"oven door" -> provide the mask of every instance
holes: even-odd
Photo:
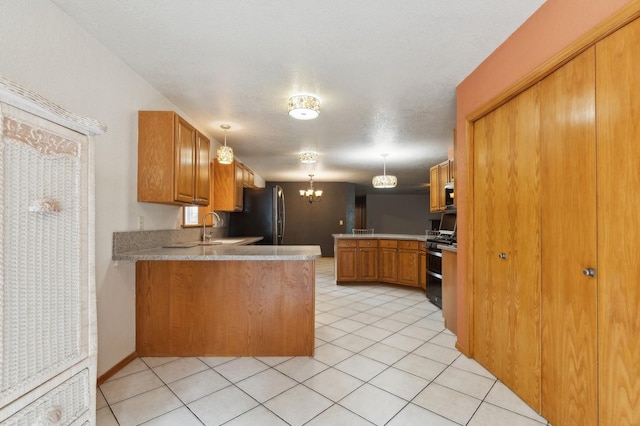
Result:
[[[442,309],[442,253],[440,249],[430,247],[427,249],[426,294],[427,298],[434,304]]]

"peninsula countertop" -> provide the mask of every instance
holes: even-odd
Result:
[[[125,252],[113,254],[113,260],[126,260],[130,261],[147,260],[156,260],[213,261],[265,260],[313,260],[321,257],[320,246],[314,245],[248,245],[263,238],[249,238],[241,242],[233,244],[203,245],[196,245],[192,247],[174,248],[168,248],[160,247],[142,250]]]
[[[427,238],[426,235],[412,234],[395,234],[375,233],[373,234],[331,234],[336,239],[386,239],[405,240],[409,240],[426,241]]]

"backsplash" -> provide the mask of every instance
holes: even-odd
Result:
[[[113,236],[112,255],[123,253],[157,248],[169,244],[197,241],[201,240],[202,232],[202,227],[193,227],[193,228],[158,230],[130,231],[126,232],[114,232]],[[215,228],[207,226],[207,232],[212,233],[215,238],[222,238],[226,236],[227,226]]]

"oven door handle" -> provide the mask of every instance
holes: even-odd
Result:
[[[427,254],[430,255],[437,257],[442,257],[442,252],[440,251],[427,250]]]
[[[442,279],[442,274],[437,273],[430,270],[427,270],[427,274],[436,278],[441,279]]]

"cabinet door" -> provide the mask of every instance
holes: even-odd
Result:
[[[339,248],[337,254],[337,281],[357,281],[356,262],[356,247],[351,248]]]
[[[383,282],[392,283],[396,283],[398,278],[397,269],[398,271],[397,250],[395,247],[388,247],[380,247],[379,252],[379,280]]]
[[[596,152],[595,129],[595,63],[593,47],[552,74],[541,82],[541,188],[542,284],[542,414],[553,424],[597,425],[596,323],[597,313],[597,277],[583,276],[583,268],[596,268]]]
[[[357,275],[359,281],[374,281],[378,280],[378,240],[368,239],[360,239],[357,241],[358,247],[357,258],[356,262],[357,266]]]
[[[430,211],[435,212],[439,211],[439,191],[438,166],[434,166],[430,168]]]
[[[235,195],[234,197],[235,211],[243,211],[243,199],[244,177],[244,167],[234,161],[235,165]]]
[[[438,169],[438,207],[440,211],[444,211],[445,207],[445,192],[444,185],[449,182],[449,160],[439,164]]]
[[[195,196],[194,203],[203,206],[209,205],[210,201],[210,166],[209,162],[210,146],[210,140],[196,130],[196,158],[195,163],[196,167],[195,188]]]
[[[457,272],[457,253],[444,250],[442,252],[442,315],[443,313],[445,327],[455,334],[457,330]]]
[[[611,35],[596,46],[597,174],[598,268],[597,272],[598,292],[598,355],[599,411],[600,425],[626,424],[640,425],[640,349],[638,337],[640,333],[640,270],[637,257],[640,240],[640,212],[639,180],[640,150],[638,144],[640,140],[640,75],[637,70],[640,56],[640,20],[636,20]]]
[[[213,183],[215,196],[213,200],[214,211],[235,211],[237,206],[236,201],[237,194],[236,187],[236,182],[235,163],[229,164],[220,164],[217,158],[214,162],[214,181]]]
[[[539,86],[535,85],[477,122],[474,128],[474,317],[473,325],[474,356],[531,406],[539,410],[540,401],[540,262],[539,161],[540,154],[539,123]]]
[[[422,289],[426,291],[427,277],[427,262],[426,249],[421,248],[419,254],[419,284]]]
[[[176,114],[175,117],[175,147],[175,169],[174,200],[186,203],[193,203],[195,196],[194,186],[196,170],[195,164],[196,152],[195,148],[196,138],[196,129]]]
[[[398,282],[401,284],[409,285],[418,287],[419,283],[418,277],[419,273],[419,266],[418,241],[399,241],[398,258]]]

